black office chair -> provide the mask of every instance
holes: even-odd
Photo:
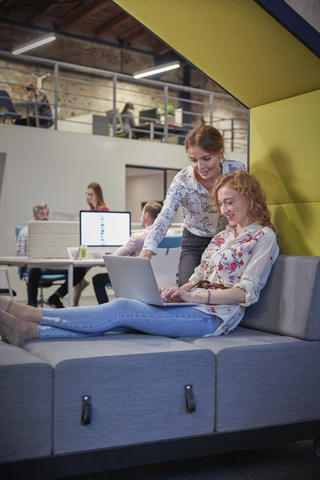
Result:
[[[4,123],[7,119],[12,121],[13,120],[19,119],[21,118],[21,114],[16,111],[14,107],[10,97],[8,93],[5,91],[0,90],[0,123]]]

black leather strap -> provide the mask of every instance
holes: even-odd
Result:
[[[187,385],[183,388],[185,389],[186,403],[186,407],[187,413],[191,413],[195,411],[196,409],[196,408],[193,389],[192,385]]]
[[[81,424],[83,425],[87,425],[91,423],[92,412],[91,397],[87,395],[86,395],[82,397],[82,411]]]

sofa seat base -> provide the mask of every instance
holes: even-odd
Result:
[[[215,432],[222,432],[233,431],[310,421],[320,419],[320,381],[320,341],[306,341],[295,338],[238,327],[234,332],[227,336],[200,338],[184,338],[184,340],[202,348],[211,350],[216,358],[217,377],[216,382],[216,411]]]
[[[312,439],[320,435],[320,420],[312,422],[308,422],[251,430],[215,434],[134,445],[61,455],[53,455],[40,458],[20,461],[1,465],[1,473],[11,480],[48,480],[118,469],[199,457],[229,452],[269,446],[271,444],[280,444]]]
[[[54,370],[53,448],[53,454],[68,453],[78,451],[157,441],[173,438],[207,434],[214,432],[215,390],[215,358],[212,352],[172,338],[131,333],[131,334],[109,334],[88,339],[68,339],[46,340],[29,342],[24,346],[29,352],[49,363]],[[188,407],[189,396],[186,392],[187,385],[192,389],[195,406],[194,412]],[[83,424],[83,415],[87,408],[91,409],[90,420]],[[84,397],[89,397],[89,405],[84,405]]]

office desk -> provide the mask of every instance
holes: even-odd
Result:
[[[145,138],[149,137],[152,142],[155,139],[163,139],[165,130],[164,129],[165,125],[160,123],[151,122],[149,123],[143,123],[139,125],[132,128],[132,132],[133,131],[137,138]],[[173,124],[168,123],[168,134],[170,135],[185,136],[189,133],[190,129],[186,127],[180,127],[179,125]],[[179,143],[183,143],[184,139],[179,137]]]
[[[0,257],[0,265],[22,267],[43,268],[60,269],[64,269],[68,271],[68,305],[70,308],[73,304],[73,269],[78,266],[87,267],[100,266],[104,266],[103,258],[87,258],[79,260],[65,259],[31,259],[27,257],[11,257]]]
[[[22,101],[18,102],[14,102],[14,106],[16,110],[20,113],[25,113],[27,118],[27,125],[30,126],[30,117],[35,117],[36,128],[40,126],[39,125],[38,110],[37,103],[33,101]]]

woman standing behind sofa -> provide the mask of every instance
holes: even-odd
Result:
[[[219,175],[239,170],[245,170],[244,164],[239,161],[224,159],[224,141],[220,132],[214,127],[207,125],[203,125],[192,130],[187,136],[185,142],[185,148],[191,165],[180,171],[174,178],[168,190],[163,207],[145,241],[143,249],[139,256],[151,258],[156,253],[158,245],[172,223],[178,209],[181,204],[184,221],[184,228],[182,242],[182,248],[179,265],[179,285],[185,284],[188,280],[194,269],[200,262],[202,254],[214,235],[225,228],[227,223],[226,219],[217,213],[217,209],[210,199],[210,193]]]

